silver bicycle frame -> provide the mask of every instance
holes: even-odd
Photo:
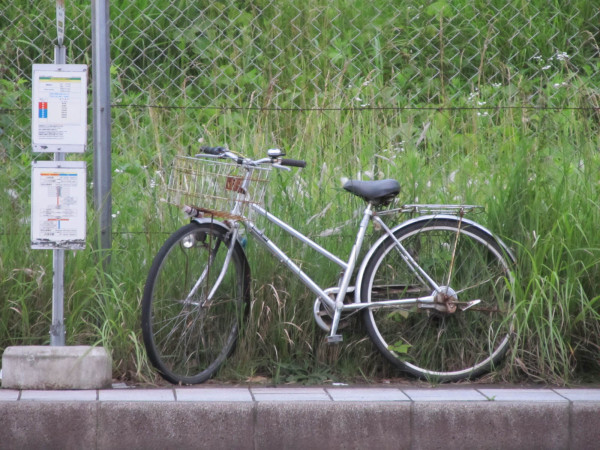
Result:
[[[263,208],[255,204],[250,204],[252,210],[328,259],[343,268],[343,274],[335,300],[331,299],[323,289],[319,286],[272,241],[250,220],[245,220],[244,223],[249,233],[268,249],[279,261],[287,266],[294,274],[334,312],[329,341],[336,342],[341,340],[341,336],[337,335],[337,330],[342,311],[348,311],[375,307],[379,308],[386,307],[414,305],[420,303],[433,303],[435,295],[422,297],[372,302],[359,302],[344,304],[345,297],[349,289],[350,283],[365,236],[369,221],[375,220],[382,225],[382,220],[373,215],[372,205],[368,204],[364,211],[355,242],[350,253],[349,260],[345,262],[291,226]],[[384,232],[393,238],[402,258],[415,274],[420,275],[427,280],[433,291],[439,288],[436,284],[414,260],[388,227],[383,224]]]
[[[249,207],[255,212],[342,268],[342,277],[337,290],[336,299],[332,300],[326,292],[272,241],[249,219],[242,220],[248,232],[270,251],[280,262],[284,264],[334,313],[328,342],[338,342],[342,340],[337,331],[342,312],[367,308],[377,308],[423,304],[433,304],[435,296],[440,288],[418,264],[380,218],[374,215],[373,208],[370,203],[365,207],[357,235],[347,262],[345,262],[285,222],[255,203],[250,203]],[[359,298],[360,294],[355,292],[355,303],[345,304],[344,300],[350,288],[350,283],[364,239],[368,225],[371,220],[375,221],[395,243],[401,257],[413,272],[424,284],[428,284],[432,289],[432,294],[428,296],[371,302],[360,302]],[[239,229],[239,222],[234,222],[232,233],[225,262],[218,278],[208,296],[207,302],[212,298],[226,273],[233,249],[236,243]],[[241,209],[241,204],[244,199],[243,194],[239,194],[232,213],[237,215]],[[244,191],[250,182],[253,168],[249,167],[242,184]],[[206,274],[202,274],[192,293],[196,290]]]

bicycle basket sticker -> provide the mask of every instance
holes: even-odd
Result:
[[[246,194],[245,190],[242,186],[243,181],[243,177],[231,176],[227,176],[226,181],[225,189],[227,190],[236,192],[242,194]]]

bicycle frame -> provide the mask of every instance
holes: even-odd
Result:
[[[393,232],[374,211],[372,203],[368,203],[364,210],[355,241],[346,262],[306,236],[276,216],[255,203],[249,203],[250,209],[339,266],[343,271],[334,300],[282,250],[259,229],[252,220],[245,218],[234,221],[226,262],[207,300],[212,298],[225,274],[235,244],[238,236],[240,223],[244,224],[249,233],[271,252],[280,262],[284,264],[334,313],[328,342],[338,342],[343,339],[337,332],[342,312],[355,311],[366,308],[400,307],[415,306],[423,308],[433,308],[437,295],[446,293],[446,287],[438,285],[419,265],[396,237]],[[431,294],[427,296],[370,302],[362,302],[358,290],[354,289],[354,303],[347,304],[343,302],[350,289],[350,284],[364,240],[368,225],[372,221],[393,240],[401,258],[420,281],[431,288]],[[249,166],[231,214],[239,216],[244,200],[244,193],[251,181],[253,168]],[[474,300],[468,303],[467,308],[481,300]],[[439,209],[444,210],[444,205],[434,205]]]
[[[344,261],[285,222],[256,204],[249,205],[252,210],[331,261],[342,268],[342,276],[335,300],[331,299],[326,292],[272,241],[250,220],[243,220],[244,224],[249,233],[271,252],[280,262],[284,264],[324,303],[334,312],[332,327],[328,340],[332,342],[341,341],[341,336],[336,334],[342,312],[375,307],[405,306],[420,304],[433,304],[435,296],[440,288],[414,260],[383,221],[373,213],[372,204],[367,204],[360,223],[358,232],[347,262]],[[349,290],[351,278],[357,263],[358,256],[363,244],[369,221],[373,221],[381,226],[385,233],[393,238],[402,258],[415,274],[423,281],[430,285],[432,289],[432,294],[428,296],[375,302],[361,302],[359,293],[355,292],[355,303],[349,304],[344,304],[344,299]],[[237,226],[233,230],[234,237],[238,235]],[[233,238],[231,247],[236,242]]]

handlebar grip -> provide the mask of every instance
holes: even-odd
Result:
[[[206,154],[215,155],[217,156],[222,154],[228,150],[224,147],[220,147],[200,146],[200,151]]]
[[[298,167],[302,168],[306,167],[306,161],[302,160],[288,159],[282,158],[280,164],[284,166]]]

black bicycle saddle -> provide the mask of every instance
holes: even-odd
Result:
[[[351,193],[360,197],[366,201],[370,202],[376,205],[388,203],[394,199],[400,193],[400,186],[397,180],[391,179],[384,179],[386,180],[369,181],[348,180],[343,186],[344,189]]]

